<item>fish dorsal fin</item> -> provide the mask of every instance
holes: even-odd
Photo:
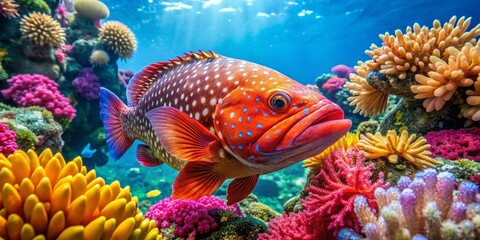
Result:
[[[189,53],[185,53],[185,56],[179,56],[175,59],[170,60],[166,62],[158,62],[151,64],[147,66],[134,76],[129,82],[127,89],[127,100],[128,106],[132,107],[136,105],[147,90],[156,81],[163,75],[178,66],[194,61],[198,61],[208,59],[213,59],[221,57],[212,51],[206,52],[200,49],[198,53],[193,51]]]

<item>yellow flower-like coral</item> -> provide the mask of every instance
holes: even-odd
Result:
[[[24,16],[20,22],[20,28],[22,35],[32,42],[38,46],[48,46],[58,48],[65,40],[65,32],[61,27],[58,21],[54,20],[52,17],[47,14],[41,13],[31,13],[28,15]]]
[[[99,37],[99,41],[106,46],[120,57],[120,58],[125,59],[131,58],[136,50],[137,46],[137,42],[135,36],[131,30],[125,25],[117,21],[109,21],[104,24],[100,30]]]
[[[433,70],[428,72],[427,76],[420,74],[415,74],[415,79],[421,85],[411,85],[411,91],[416,94],[415,99],[425,99],[423,105],[428,113],[434,110],[439,110],[444,106],[445,102],[451,99],[458,87],[468,87],[473,85],[474,81],[472,78],[480,73],[480,46],[468,43],[459,50],[453,47],[446,48],[446,57],[447,55],[449,60],[445,61],[435,56],[430,56],[430,68]]]
[[[454,16],[447,23],[441,24],[437,19],[433,23],[433,27],[429,29],[427,26],[420,27],[416,22],[413,27],[407,27],[405,34],[400,30],[395,30],[395,37],[388,33],[379,35],[383,41],[382,46],[379,47],[374,44],[371,45],[370,50],[365,52],[373,59],[367,63],[369,70],[380,69],[380,73],[385,74],[392,74],[399,75],[399,79],[406,79],[406,71],[416,72],[420,72],[424,69],[429,67],[430,60],[430,56],[443,57],[445,50],[449,47],[460,48],[465,44],[480,35],[480,24],[476,26],[469,31],[466,31],[470,24],[471,18],[462,17],[458,19]]]
[[[305,168],[309,167],[312,171],[319,172],[323,164],[323,161],[334,152],[339,149],[343,149],[347,150],[348,148],[352,146],[356,146],[359,141],[359,136],[358,134],[350,133],[350,132],[338,140],[336,142],[326,149],[321,153],[317,155],[304,160],[304,164],[303,167]]]
[[[358,143],[358,147],[365,152],[365,157],[371,159],[375,159],[383,157],[387,157],[390,163],[397,163],[399,157],[403,158],[421,169],[428,167],[433,167],[441,163],[435,160],[430,157],[431,153],[428,150],[430,145],[426,143],[426,139],[422,137],[417,138],[416,134],[409,135],[407,130],[403,130],[399,136],[394,130],[389,130],[386,136],[383,136],[378,132],[374,134],[368,133],[366,135],[362,135]]]
[[[366,79],[368,71],[368,67],[364,62],[359,61],[357,66],[354,67],[357,73],[358,74],[350,74],[350,81],[345,83],[344,87],[348,88],[353,97],[347,98],[351,106],[355,105],[356,106],[353,113],[358,113],[359,111],[361,115],[370,116],[374,116],[381,113],[386,109],[388,101],[388,94],[380,92],[374,88],[368,83]]]
[[[137,206],[137,198],[132,196],[128,187],[122,189],[118,180],[107,186],[102,178],[97,178],[94,170],[88,171],[82,164],[82,159],[78,157],[67,163],[60,153],[54,154],[48,148],[38,156],[32,149],[26,153],[20,150],[6,157],[0,154],[0,196],[0,238],[7,239],[121,239],[161,239],[154,220],[145,219]]]

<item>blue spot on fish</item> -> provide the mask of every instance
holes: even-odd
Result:
[[[264,112],[264,116],[268,116],[269,115],[268,112]]]
[[[231,139],[231,135],[229,134],[227,134],[227,136],[230,140]]]
[[[241,132],[239,132],[238,135],[241,139],[243,137],[243,133]],[[247,134],[248,136],[248,133]]]
[[[296,111],[297,109],[298,111],[298,107],[295,106],[295,107],[292,108]]]
[[[254,156],[249,156],[249,159],[254,159]]]
[[[304,114],[307,114],[309,110],[309,108],[305,108],[303,111]]]
[[[246,107],[245,109],[244,107],[243,112],[246,113],[248,109]]]
[[[241,144],[239,144],[238,147],[240,150],[243,149],[243,145]]]
[[[235,147],[232,143],[230,146],[230,147],[232,150],[236,148]]]
[[[248,135],[246,136],[252,136],[252,134],[253,134],[251,130],[248,130],[246,134]]]
[[[258,98],[257,96],[256,101],[259,102],[260,100],[259,96]]]
[[[250,122],[251,118],[249,115],[247,118],[247,122]]]
[[[257,124],[256,127],[257,128],[259,129],[263,127],[263,125],[261,124]]]
[[[239,120],[237,121],[242,122],[243,120],[243,118],[239,118]]]
[[[231,128],[234,129],[235,128],[235,124],[232,123]]]
[[[257,113],[258,113],[258,109],[255,109],[254,112]]]
[[[276,130],[275,133],[275,134],[279,134],[280,132],[280,130]]]

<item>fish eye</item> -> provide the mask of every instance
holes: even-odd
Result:
[[[269,104],[272,109],[273,110],[277,112],[282,112],[286,110],[290,104],[291,100],[289,96],[286,93],[280,92],[272,95],[270,98]]]

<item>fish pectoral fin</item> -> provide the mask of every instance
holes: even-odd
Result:
[[[162,145],[168,153],[180,159],[188,161],[202,161],[215,162],[214,151],[221,148],[221,143],[217,136],[212,133],[200,123],[185,113],[173,107],[159,107],[147,112],[146,115],[152,125],[154,130]]]
[[[150,149],[147,145],[141,144],[140,143],[137,147],[137,161],[143,166],[149,167],[153,167],[161,165],[163,162],[160,160],[154,157]]]
[[[194,162],[188,162],[178,175],[173,185],[173,190],[172,199],[190,199],[194,200],[204,196],[212,195],[220,186],[226,179],[225,177],[218,173],[214,169],[215,163],[206,162],[202,161],[198,161]]]
[[[252,192],[256,185],[259,177],[258,173],[257,175],[252,176],[240,178],[235,179],[229,184],[227,192],[227,205],[231,205],[238,202],[242,200],[246,197]]]

